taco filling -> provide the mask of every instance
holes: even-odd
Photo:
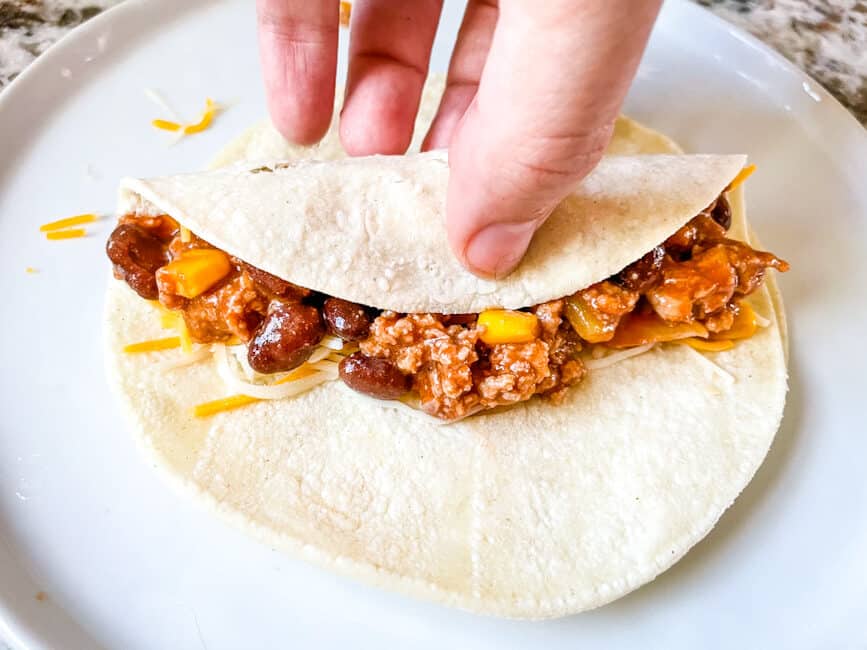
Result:
[[[743,299],[761,286],[767,269],[786,271],[790,265],[776,256],[727,237],[732,215],[724,193],[719,198],[656,248],[616,274],[571,295],[518,310],[491,309],[471,314],[401,313],[380,310],[296,286],[211,246],[168,216],[123,215],[108,240],[107,250],[116,278],[123,280],[142,298],[158,302],[169,313],[181,318],[187,335],[195,343],[246,347],[246,365],[267,384],[298,371],[325,339],[340,340],[339,377],[352,389],[376,398],[414,401],[428,414],[450,421],[490,408],[518,403],[539,394],[557,404],[601,359],[620,350],[642,351],[657,343],[682,343],[703,351],[722,351],[754,333],[761,319]]]

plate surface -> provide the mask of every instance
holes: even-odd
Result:
[[[0,377],[0,635],[17,647],[233,648],[244,647],[505,647],[790,648],[867,646],[867,473],[867,419],[864,415],[867,308],[863,299],[867,278],[867,133],[825,91],[757,42],[686,2],[668,1],[626,108],[631,115],[677,138],[689,151],[747,152],[760,169],[747,186],[751,219],[762,240],[794,265],[781,279],[791,327],[791,389],[784,423],[765,465],[710,536],[658,580],[609,606],[565,620],[533,624],[481,618],[374,590],[293,560],[248,539],[177,495],[143,462],[113,404],[103,373],[100,327],[107,264],[101,251],[112,220],[100,222],[83,241],[47,242],[36,230],[42,222],[88,210],[112,214],[118,177],[198,169],[224,142],[265,113],[255,50],[253,6],[244,0],[130,0],[76,31],[40,59],[0,96],[0,276],[5,350]],[[148,123],[161,112],[142,93],[155,87],[189,118],[196,116],[208,95],[231,106],[213,129],[170,148]],[[460,2],[448,2],[432,68],[443,70],[460,16]]]

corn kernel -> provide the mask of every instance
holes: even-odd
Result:
[[[228,256],[224,253],[216,249],[193,249],[183,253],[181,256],[157,270],[157,282],[162,292],[178,295],[188,298],[195,298],[209,289],[230,273],[231,266]]]
[[[481,330],[480,339],[485,343],[489,345],[509,343],[519,343],[530,342],[539,336],[539,322],[537,317],[533,314],[525,312],[505,310],[486,310],[479,315],[478,324]]]

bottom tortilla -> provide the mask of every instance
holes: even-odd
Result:
[[[120,352],[127,343],[163,337],[156,308],[113,279],[107,295],[106,357],[109,375],[140,443],[171,480],[258,539],[326,567],[380,586],[479,613],[531,619],[562,616],[603,605],[646,583],[675,562],[709,530],[746,485],[766,455],[782,416],[787,385],[780,298],[771,279],[750,301],[772,324],[728,351],[702,355],[685,346],[669,345],[590,373],[558,407],[538,399],[495,413],[476,416],[452,425],[439,425],[427,416],[361,396],[336,380],[293,399],[258,403],[206,419],[191,415],[193,405],[227,395],[212,359],[167,371],[162,364],[178,359],[180,350],[131,355]],[[269,127],[257,127],[228,147],[219,160],[308,157],[311,152],[283,144]],[[628,153],[677,150],[675,143],[637,124],[622,119],[611,151]],[[430,119],[441,82],[434,81],[423,102],[421,123]],[[342,155],[332,133],[313,155],[328,158]],[[735,229],[747,236],[741,198],[734,201]]]
[[[600,606],[645,583],[677,560],[708,531],[750,479],[767,452],[781,417],[787,385],[783,348],[769,294],[763,289],[753,304],[773,323],[731,350],[703,357],[685,346],[666,346],[590,373],[559,407],[537,399],[496,414],[477,416],[453,425],[434,425],[428,417],[365,398],[334,381],[293,399],[258,403],[206,419],[194,418],[191,406],[226,395],[212,360],[167,371],[159,363],[179,357],[179,350],[137,355],[119,353],[125,343],[162,336],[155,309],[120,283],[112,282],[107,304],[109,372],[138,437],[158,465],[213,507],[263,541],[344,573],[393,589],[477,612],[520,618],[556,617]]]

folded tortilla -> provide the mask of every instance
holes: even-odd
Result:
[[[108,370],[140,443],[177,484],[262,541],[335,570],[387,588],[480,613],[534,619],[561,616],[600,606],[642,585],[673,564],[710,529],[751,478],[767,452],[781,419],[786,390],[786,370],[780,324],[767,286],[750,296],[751,305],[771,323],[730,350],[704,356],[686,346],[664,346],[591,373],[556,407],[538,399],[443,426],[398,404],[369,399],[335,381],[288,400],[264,401],[205,420],[192,416],[191,406],[227,394],[212,359],[166,371],[175,351],[143,355],[122,354],[124,344],[164,336],[152,306],[112,279],[106,305]],[[610,158],[566,202],[534,242],[527,259],[513,276],[499,282],[482,281],[465,272],[452,258],[441,224],[447,165],[441,153],[402,159],[384,158],[331,163],[298,162],[286,168],[251,173],[252,163],[207,173],[123,184],[122,208],[167,213],[216,246],[288,281],[361,303],[404,311],[467,312],[494,305],[517,308],[562,296],[607,277],[650,250],[715,199],[744,164],[741,156]],[[740,189],[732,196],[733,236],[747,237]],[[634,154],[647,130],[639,126],[618,145]],[[260,162],[247,137],[230,151]],[[304,151],[284,146],[280,159],[298,159]]]
[[[119,213],[168,214],[213,245],[289,282],[358,303],[401,312],[469,313],[493,307],[516,309],[562,297],[609,277],[651,250],[716,199],[746,163],[744,155],[608,156],[554,212],[536,234],[521,265],[505,279],[496,282],[480,278],[463,268],[451,251],[443,224],[448,168],[445,151],[400,156],[377,156],[325,162],[303,161],[250,168],[235,166],[210,172],[150,179],[126,179],[122,184]]]

